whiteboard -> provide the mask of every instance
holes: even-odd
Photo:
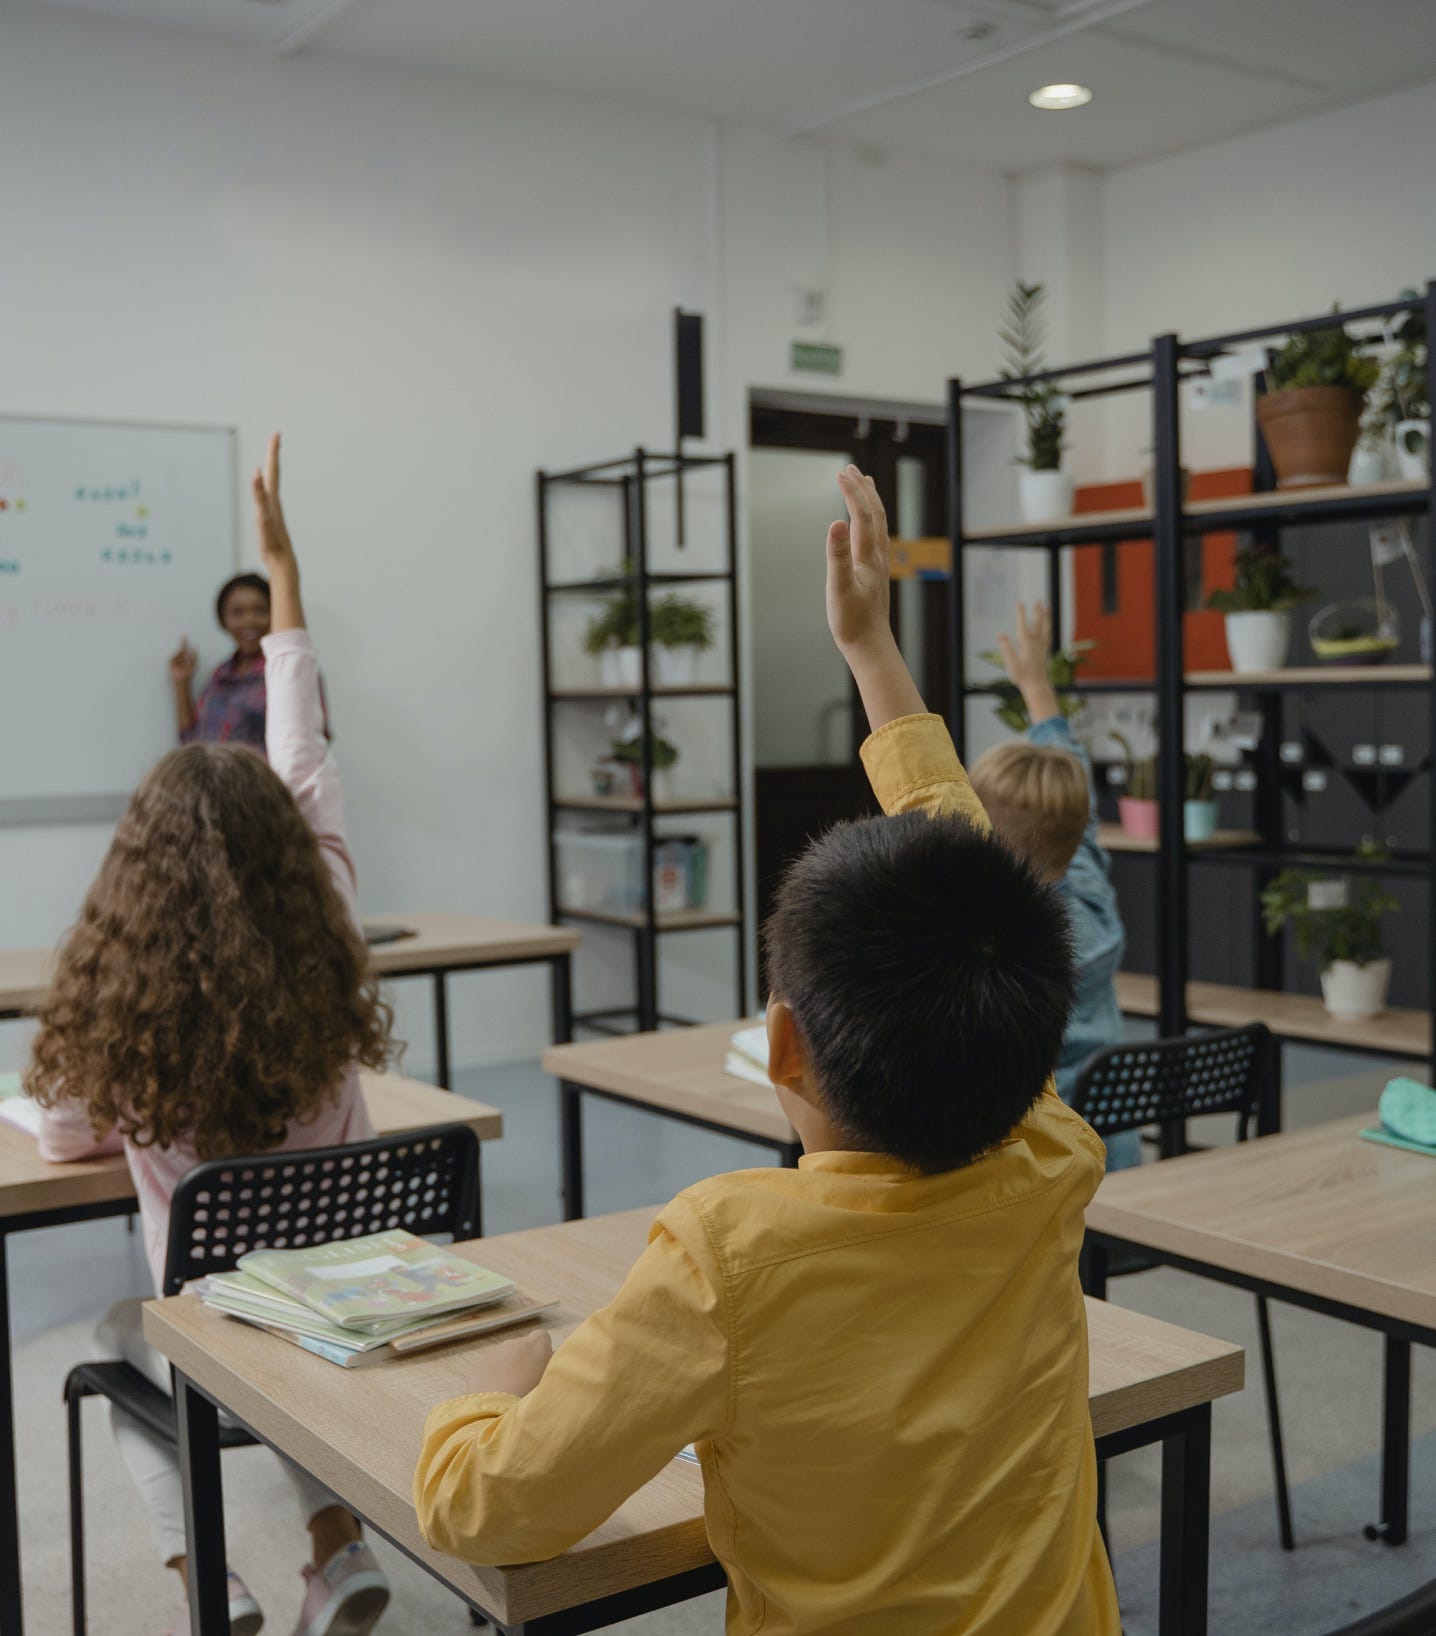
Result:
[[[166,662],[184,634],[197,641],[212,627],[214,595],[236,564],[233,432],[228,430],[0,417],[0,821],[29,822],[114,815],[150,764],[175,744],[173,695]]]

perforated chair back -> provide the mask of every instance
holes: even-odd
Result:
[[[473,1128],[456,1123],[335,1147],[202,1162],[183,1177],[172,1200],[163,1294],[175,1295],[187,1281],[231,1269],[241,1256],[252,1250],[301,1248],[403,1227],[419,1235],[451,1234],[457,1239],[473,1237],[478,1205],[479,1143]]]
[[[1193,1116],[1228,1112],[1238,1116],[1238,1140],[1246,1139],[1255,1120],[1259,1134],[1276,1127],[1276,1078],[1273,1039],[1265,1024],[1253,1023],[1242,1027],[1108,1047],[1093,1055],[1081,1069],[1072,1094],[1072,1105],[1100,1135],[1115,1134],[1151,1124],[1175,1125]]]

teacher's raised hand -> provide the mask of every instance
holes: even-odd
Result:
[[[252,482],[259,552],[270,577],[271,597],[271,628],[273,632],[304,628],[305,620],[300,595],[299,570],[280,501],[280,435],[276,433],[270,438],[263,468],[254,470]]]
[[[196,673],[198,657],[195,650],[184,637],[179,648],[169,659],[169,673],[172,681],[187,688],[192,681]]]

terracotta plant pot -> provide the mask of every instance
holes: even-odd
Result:
[[[1345,484],[1359,433],[1359,420],[1365,398],[1357,389],[1341,387],[1308,387],[1267,394],[1257,399],[1257,416],[1277,477],[1278,489]]]
[[[1160,810],[1158,801],[1150,799],[1120,797],[1118,802],[1120,826],[1123,832],[1136,839],[1156,841],[1159,837],[1160,825]]]

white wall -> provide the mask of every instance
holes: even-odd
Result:
[[[1319,313],[1338,301],[1346,308],[1372,304],[1436,275],[1436,212],[1432,212],[1431,154],[1436,148],[1436,85],[1427,84],[1110,173],[1103,189],[1103,353],[1141,349],[1155,335],[1171,330],[1191,339]],[[1251,459],[1250,411],[1245,407],[1185,415],[1183,431],[1190,465],[1209,467],[1243,463]],[[1138,475],[1140,449],[1148,440],[1145,399],[1134,398],[1113,407],[1108,419],[1107,466],[1111,478]]]
[[[236,424],[246,465],[273,424],[287,434],[286,492],[330,689],[366,912],[428,904],[537,920],[546,909],[531,472],[667,440],[670,411],[669,310],[680,301],[710,314],[710,429],[715,444],[744,445],[747,387],[787,383],[795,282],[828,288],[830,336],[848,349],[844,391],[937,398],[947,372],[992,368],[991,329],[1012,267],[1007,185],[997,175],[912,160],[867,165],[847,151],[450,77],[301,57],[281,63],[209,38],[6,8],[0,16],[0,146],[7,152],[5,256],[0,261],[0,408],[9,412]],[[107,837],[84,825],[68,830],[0,830],[0,942],[49,942],[71,919]],[[536,974],[461,979],[453,998],[457,1062],[532,1052],[546,1033],[545,995]],[[417,996],[400,1015],[418,1065],[429,1055],[427,1010]]]

